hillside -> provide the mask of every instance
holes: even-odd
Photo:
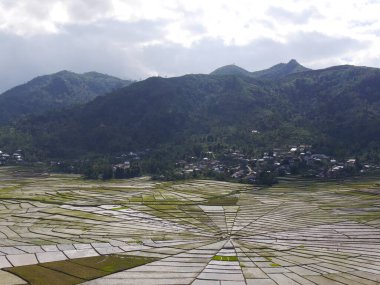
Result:
[[[61,109],[75,104],[86,103],[98,96],[106,94],[114,90],[125,86],[131,83],[130,81],[122,80],[118,78],[95,72],[90,72],[82,74],[78,74],[67,71],[61,71],[54,74],[37,77],[26,83],[13,88],[0,95],[0,124],[8,123],[25,115],[41,113],[50,110]]]
[[[157,149],[163,147],[170,149],[172,154],[178,156],[192,151],[200,144],[215,148],[223,146],[238,146],[250,151],[254,151],[291,144],[306,143],[313,144],[316,150],[339,156],[364,154],[378,156],[380,147],[380,69],[350,66],[339,66],[326,69],[291,74],[275,81],[261,80],[248,77],[207,75],[190,75],[174,78],[150,78],[119,90],[109,95],[99,97],[85,105],[76,107],[64,112],[47,113],[19,123],[17,129],[23,134],[27,135],[28,143],[47,157],[75,157],[90,154],[107,154],[147,148]],[[259,135],[252,135],[252,129],[261,131]]]

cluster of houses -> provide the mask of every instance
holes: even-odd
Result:
[[[113,162],[112,165],[113,171],[117,171],[115,170],[120,169],[126,171],[131,168],[133,164],[135,164],[139,161],[144,157],[145,157],[150,150],[151,149],[144,149],[146,150],[134,152],[132,151],[124,153],[115,157]]]
[[[204,152],[201,158],[191,157],[189,159],[178,161],[176,165],[178,172],[182,173],[186,177],[192,174],[201,174],[205,176],[211,176],[242,181],[252,183],[257,182],[263,174],[271,173],[274,177],[290,175],[301,175],[305,177],[334,178],[350,175],[358,172],[364,172],[375,167],[368,164],[363,164],[354,158],[339,161],[325,154],[313,153],[311,145],[302,144],[297,146],[292,146],[282,149],[274,149],[270,152],[264,153],[259,157],[251,157],[238,150],[227,149],[223,154],[217,156],[211,152]]]
[[[13,154],[9,154],[0,150],[0,166],[9,164],[20,163],[24,161],[23,151],[21,150],[16,150]]]
[[[250,183],[257,183],[264,177],[278,177],[290,175],[302,175],[303,177],[332,178],[336,178],[348,176],[361,172],[366,172],[372,169],[380,167],[361,162],[354,158],[350,158],[343,160],[337,160],[327,155],[319,153],[313,153],[311,145],[301,144],[294,146],[289,146],[285,148],[278,148],[264,153],[257,157],[250,156],[237,149],[227,149],[220,153],[214,153],[211,151],[202,152],[200,157],[190,156],[185,159],[176,162],[175,169],[173,173],[168,174],[169,177],[164,176],[163,179],[176,179],[189,178],[202,176],[205,177],[210,177],[222,180],[233,180]],[[124,177],[133,177],[142,173],[138,162],[149,154],[150,149],[145,150],[137,152],[127,152],[115,157],[111,163],[112,171],[115,177],[119,178]],[[0,166],[5,165],[19,164],[24,161],[23,150],[17,150],[11,154],[6,153],[0,150]],[[76,161],[68,164],[63,162],[51,162],[51,166],[56,170],[76,173],[86,161]]]

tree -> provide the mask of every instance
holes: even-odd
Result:
[[[259,175],[258,180],[259,184],[270,186],[278,182],[277,181],[274,172],[270,171],[266,170],[268,171],[262,171]]]

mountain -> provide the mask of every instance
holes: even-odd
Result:
[[[60,109],[77,104],[86,103],[98,96],[106,94],[117,89],[126,86],[132,82],[96,72],[91,72],[80,74],[67,71],[61,71],[54,74],[37,77],[26,83],[15,87],[7,91],[0,95],[0,124],[7,123],[26,115],[40,113],[50,110],[56,109]]]
[[[238,66],[234,65],[228,65],[219,68],[210,73],[210,75],[234,75],[251,76],[251,73],[248,71]]]
[[[106,96],[101,96],[86,104],[60,112],[45,113],[19,122],[15,128],[19,136],[17,143],[22,147],[20,140],[21,134],[25,136],[24,143],[47,157],[77,157],[90,154],[107,154],[147,148],[156,149],[162,148],[169,149],[171,155],[178,157],[191,152],[200,145],[210,149],[217,149],[223,146],[242,148],[247,151],[258,151],[287,145],[305,143],[314,145],[316,151],[341,157],[359,155],[380,156],[380,69],[350,66],[338,66],[325,69],[294,73],[284,76],[277,80],[261,80],[251,77],[203,75],[189,75],[173,78],[165,78],[153,77],[118,90]],[[259,135],[252,135],[252,130],[260,130]],[[6,145],[5,140],[0,138],[0,145]]]
[[[285,76],[290,74],[302,72],[306,71],[310,71],[311,69],[305,67],[299,64],[296,60],[292,59],[287,63],[282,63],[275,65],[270,68],[264,70],[253,72],[252,71],[251,76],[255,78],[268,79],[277,79]]]
[[[269,68],[261,71],[250,72],[242,68],[235,65],[229,65],[221,67],[210,73],[210,75],[231,75],[251,77],[255,78],[264,79],[278,79],[291,74],[301,72],[310,71],[311,69],[305,67],[299,64],[294,58],[287,63],[280,63]]]

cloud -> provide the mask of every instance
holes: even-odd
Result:
[[[21,37],[0,32],[0,65],[4,67],[0,81],[0,87],[1,91],[31,79],[35,76],[54,72],[65,69],[80,72],[84,72],[93,70],[132,79],[145,77],[150,74],[145,68],[142,62],[137,62],[135,57],[139,55],[141,49],[140,45],[145,42],[149,42],[161,39],[164,33],[160,28],[165,24],[158,21],[140,21],[126,24],[118,21],[103,21],[92,25],[88,24],[70,25],[65,26],[64,32],[47,36],[43,35],[31,37]]]
[[[151,42],[149,41],[159,40],[163,38],[165,34],[165,27],[168,22],[161,20],[157,20],[153,21],[143,20],[131,22],[125,22],[114,20],[102,20],[95,23],[87,24],[73,24],[67,25],[62,29],[63,33],[62,34],[74,39],[74,38],[83,39],[83,37],[92,39],[106,45],[111,43],[116,44],[124,44],[126,47],[137,43]]]
[[[290,11],[283,8],[282,7],[272,6],[267,11],[267,15],[273,20],[283,22],[290,22],[296,24],[306,24],[311,18],[320,17],[321,15],[316,8],[308,8],[299,12]]]
[[[299,33],[291,34],[287,42],[279,42],[269,38],[262,38],[254,41],[248,45],[242,46],[225,46],[222,40],[218,39],[207,39],[200,41],[189,49],[177,44],[170,44],[146,47],[143,52],[141,60],[144,60],[149,70],[156,70],[161,76],[170,76],[187,73],[208,73],[217,68],[223,65],[234,63],[251,71],[267,68],[280,62],[286,62],[293,58],[295,58],[305,65],[316,65],[321,57],[325,61],[335,62],[336,58],[362,49],[367,46],[354,39],[344,37],[338,38],[330,37],[322,34],[311,32],[313,33]]]
[[[306,1],[294,0],[282,0],[280,6],[278,1],[224,0],[215,1],[193,0],[164,0],[160,1],[138,0],[2,0],[0,4],[0,63],[2,67],[0,79],[0,91],[29,80],[36,76],[65,69],[77,72],[98,71],[125,78],[138,79],[157,74],[161,75],[174,76],[190,73],[207,73],[220,66],[233,63],[253,71],[295,58],[307,66],[319,68],[335,64],[350,64],[379,66],[380,50],[380,20],[377,12],[380,8],[380,2],[346,0],[343,5],[341,1],[317,0]]]
[[[336,37],[330,36],[315,32],[307,33],[302,32],[289,37],[289,45],[287,46],[287,50],[299,55],[302,59],[307,60],[314,60],[320,58],[327,58],[343,56],[348,52],[357,51],[366,47],[367,43],[348,37]]]
[[[323,58],[325,64],[328,62],[335,63],[336,59],[364,49],[366,45],[354,39],[346,37],[335,38],[318,33],[296,33],[289,35],[287,42],[281,42],[268,38],[260,38],[245,46],[225,45],[222,39],[204,38],[188,48],[178,43],[164,42],[160,41],[165,33],[163,21],[147,21],[127,23],[116,21],[105,21],[92,25],[70,25],[65,27],[65,33],[29,38],[24,38],[12,35],[0,34],[0,66],[7,66],[7,72],[0,79],[0,89],[4,89],[32,78],[33,76],[50,73],[65,69],[81,72],[94,70],[126,78],[138,79],[153,75],[174,76],[189,73],[209,73],[214,69],[223,65],[234,63],[252,71],[271,66],[279,62],[286,62],[293,57],[306,65],[318,66],[318,59]],[[153,43],[153,44],[142,45],[142,43]]]
[[[67,5],[67,13],[69,14],[72,21],[92,21],[98,18],[102,18],[112,11],[113,7],[111,1],[97,0],[90,0],[92,1],[84,0],[69,0],[71,1],[66,1]]]

